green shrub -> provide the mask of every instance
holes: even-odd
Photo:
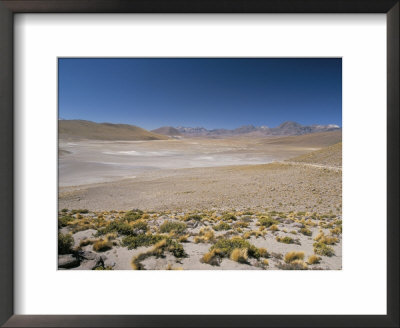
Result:
[[[221,222],[217,225],[213,226],[213,229],[216,231],[228,230],[232,228],[231,227],[228,223],[224,222]]]
[[[73,209],[75,210],[71,210],[71,213],[72,215],[80,213],[81,214],[87,214],[89,211],[86,209]]]
[[[200,221],[202,220],[202,216],[201,216],[197,214],[192,214],[194,215],[189,215],[187,218],[187,220],[191,220]]]
[[[269,217],[261,217],[258,221],[260,225],[267,227],[267,228],[275,224],[278,224],[279,222]]]
[[[187,227],[185,223],[180,222],[166,221],[160,227],[160,232],[163,233],[171,233],[169,232],[181,233],[185,231]]]
[[[313,245],[314,249],[314,253],[320,255],[331,257],[331,256],[335,255],[333,248],[321,242],[315,242]]]
[[[73,237],[69,234],[65,234],[59,233],[58,236],[58,253],[61,254],[67,254],[72,252],[72,250],[71,248],[74,241]]]
[[[221,220],[227,221],[230,220],[235,221],[237,220],[236,216],[230,213],[226,213],[228,214],[225,214],[221,216]]]
[[[134,249],[138,247],[145,246],[150,246],[166,238],[165,236],[157,235],[145,234],[141,234],[136,236],[132,235],[133,236],[127,236],[122,239],[122,245],[126,247],[128,247],[128,249]]]
[[[59,229],[68,225],[68,223],[74,220],[75,218],[71,216],[67,215],[63,215],[65,216],[60,216],[58,219],[58,227]]]
[[[134,233],[133,229],[129,224],[124,221],[118,220],[114,220],[109,224],[105,227],[98,230],[97,235],[98,236],[103,235],[108,233],[117,232],[118,234],[125,235],[134,235]]]
[[[147,231],[148,229],[148,224],[143,220],[139,220],[137,221],[132,224],[131,225],[132,229],[136,230],[140,230]]]
[[[135,221],[141,218],[144,212],[138,209],[134,209],[125,213],[124,217],[128,222]]]
[[[217,249],[221,251],[225,256],[230,257],[231,254],[234,249],[246,249],[248,250],[248,254],[250,257],[257,258],[257,260],[260,256],[260,253],[258,248],[251,244],[247,241],[246,240],[239,237],[234,237],[230,239],[221,239],[216,242],[210,249],[210,251]]]

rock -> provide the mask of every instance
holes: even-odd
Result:
[[[304,225],[302,223],[296,222],[295,223],[294,222],[292,226],[294,227],[303,228],[304,228]]]
[[[58,258],[58,267],[61,268],[73,268],[79,266],[80,262],[78,258],[77,258],[71,254],[66,254],[68,255],[59,255]]]
[[[79,256],[83,258],[81,259],[88,260],[95,260],[95,259],[99,260],[100,256],[97,254],[93,252],[89,251],[81,251],[83,252],[79,252]]]
[[[87,260],[83,261],[79,267],[78,267],[74,269],[81,270],[92,270],[96,267],[100,265],[99,261],[95,259],[96,260]]]

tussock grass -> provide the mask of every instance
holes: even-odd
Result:
[[[248,252],[247,248],[239,249],[240,248],[236,248],[231,252],[230,257],[230,259],[236,262],[245,263],[247,262],[248,258]]]
[[[204,227],[200,229],[199,234],[198,236],[195,236],[194,241],[196,243],[206,243],[213,242],[215,238],[214,233],[209,227],[204,228]]]
[[[209,264],[212,265],[219,265],[224,254],[223,253],[220,249],[214,248],[216,249],[214,249],[203,255],[203,256],[200,261],[203,263]]]
[[[304,261],[300,260],[295,260],[289,263],[280,263],[276,266],[280,269],[283,270],[306,270],[308,269],[307,265]]]
[[[285,263],[290,263],[296,260],[303,260],[305,255],[304,252],[299,252],[294,251],[286,253],[286,254],[284,258]]]
[[[318,242],[323,243],[327,245],[334,245],[338,242],[338,238],[333,236],[327,236],[322,232],[316,236],[314,240]]]
[[[302,228],[298,231],[301,231],[299,232],[306,236],[312,236],[312,231],[306,228]]]
[[[295,242],[293,238],[287,236],[281,237],[282,236],[277,236],[276,239],[276,241],[287,244],[293,244]]]
[[[103,252],[108,250],[112,248],[112,242],[110,241],[106,238],[107,239],[100,239],[94,242],[93,245],[93,250],[97,252]]]
[[[269,230],[275,232],[275,231],[279,231],[279,230],[278,226],[274,224],[275,225],[271,225],[269,228]]]
[[[314,253],[319,255],[331,257],[331,256],[335,255],[333,248],[321,242],[315,242],[313,245],[314,249]]]
[[[308,258],[307,262],[309,265],[318,264],[320,263],[321,259],[322,258],[316,255],[312,255]]]

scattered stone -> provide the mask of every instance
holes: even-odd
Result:
[[[58,258],[58,267],[61,268],[73,268],[79,266],[80,262],[78,258],[71,254],[66,254],[68,255],[59,255]]]

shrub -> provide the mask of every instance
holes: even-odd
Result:
[[[59,233],[58,236],[58,253],[61,254],[67,254],[72,252],[72,250],[71,248],[74,241],[73,237],[69,234],[65,234]]]
[[[289,244],[295,243],[294,242],[294,240],[290,237],[287,236],[283,237],[277,236],[276,239],[279,242]]]
[[[146,222],[143,220],[136,220],[138,221],[134,221],[129,225],[135,230],[141,230],[145,232],[148,230],[148,226]]]
[[[265,259],[261,262],[264,264],[262,265],[269,266],[269,261],[266,259]]]
[[[112,248],[112,243],[107,239],[100,239],[96,241],[95,241],[93,245],[93,250],[97,252],[103,252],[108,250]]]
[[[160,235],[144,234],[139,234],[141,235],[133,236],[127,236],[122,239],[122,245],[126,247],[128,247],[128,249],[135,249],[138,247],[145,246],[149,246],[153,245],[163,239],[165,239],[165,237]]]
[[[290,263],[296,260],[303,260],[304,258],[304,252],[299,252],[294,251],[286,253],[284,260],[286,263]]]
[[[235,221],[237,220],[236,216],[230,213],[226,214],[225,214],[221,216],[221,220],[227,221],[230,220]]]
[[[58,227],[59,229],[66,226],[75,219],[74,217],[67,215],[63,215],[65,216],[60,216],[58,219]]]
[[[314,249],[314,253],[316,254],[330,257],[334,255],[335,254],[333,248],[321,242],[315,242],[313,245]]]
[[[298,231],[301,231],[299,232],[306,236],[311,236],[312,234],[311,230],[310,230],[306,228],[302,228]]]
[[[108,233],[117,232],[118,234],[125,235],[133,235],[135,234],[133,229],[131,225],[130,226],[127,222],[120,220],[115,220],[111,222],[105,227],[100,229],[99,229],[96,235],[100,236]]]
[[[216,244],[211,247],[210,250],[211,251],[214,249],[219,249],[225,256],[229,257],[234,249],[238,248],[241,249],[247,249],[248,253],[248,256],[253,257],[258,259],[260,257],[260,253],[258,249],[247,241],[239,237],[233,237],[230,239],[222,239],[218,240]]]
[[[307,262],[309,265],[318,264],[320,263],[321,259],[321,257],[315,255],[311,255],[308,259]]]
[[[68,209],[64,208],[60,210],[62,211],[61,212],[65,213],[68,212]]]
[[[166,221],[160,227],[160,232],[165,233],[175,232],[176,233],[181,233],[185,231],[187,227],[185,223],[180,222]]]
[[[246,263],[248,258],[248,252],[247,248],[243,248],[243,249],[236,248],[231,252],[230,257],[231,260],[242,263]]]
[[[197,214],[191,214],[193,215],[189,215],[186,220],[191,220],[200,221],[202,220],[202,216],[201,216]]]
[[[80,213],[81,214],[87,214],[89,211],[86,209],[73,209],[75,210],[71,210],[71,213],[72,215]]]
[[[135,221],[141,218],[143,214],[143,211],[137,209],[133,209],[125,213],[124,217],[128,222]]]
[[[342,234],[342,226],[338,226],[332,229],[330,229],[330,233],[333,235],[338,235]]]
[[[265,226],[267,228],[275,224],[278,224],[279,222],[269,217],[261,217],[258,221],[260,225]]]
[[[228,230],[232,228],[231,227],[228,223],[224,222],[221,222],[217,225],[213,226],[213,229],[216,231]]]

